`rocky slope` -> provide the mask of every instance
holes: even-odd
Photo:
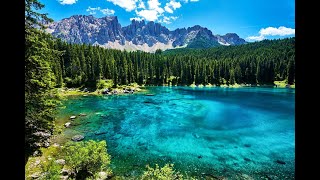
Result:
[[[49,24],[47,28],[47,32],[51,33],[56,37],[72,43],[83,43],[97,45],[107,48],[123,49],[130,50],[140,50],[149,52],[153,52],[158,49],[164,50],[182,47],[197,48],[205,48],[223,45],[237,45],[244,44],[247,42],[234,33],[229,33],[223,36],[215,35],[208,29],[198,25],[187,28],[179,28],[173,31],[172,31],[158,23],[141,21],[132,20],[131,24],[122,28],[116,16],[108,16],[101,18],[96,18],[90,14],[89,16],[83,15],[74,15],[69,18],[65,18],[60,21]]]

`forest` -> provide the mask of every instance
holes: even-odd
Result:
[[[275,81],[285,81],[289,84],[295,84],[295,37],[276,40],[264,40],[260,42],[250,43],[244,45],[228,47],[224,46],[206,49],[177,49],[164,51],[158,50],[154,53],[148,53],[139,51],[131,52],[109,49],[105,49],[101,47],[83,44],[71,44],[53,37],[45,32],[41,22],[48,22],[53,21],[45,15],[35,11],[45,7],[36,0],[26,0],[25,17],[25,164],[29,157],[41,147],[47,147],[47,141],[53,133],[56,108],[59,103],[57,88],[62,87],[94,87],[101,80],[112,80],[115,87],[119,85],[127,85],[133,83],[149,86],[160,85],[227,85],[231,84],[273,85]]]
[[[53,71],[56,77],[56,82],[57,86],[78,87],[84,85],[94,85],[97,80],[104,79],[112,79],[115,85],[126,85],[132,83],[137,83],[140,85],[183,85],[200,84],[205,85],[210,84],[215,85],[228,84],[271,84],[275,81],[287,80],[289,85],[294,83],[295,69],[295,38],[290,38],[279,40],[266,40],[259,42],[244,45],[227,47],[219,47],[208,49],[179,49],[164,51],[159,50],[155,53],[137,52],[130,52],[101,48],[101,47],[82,44],[71,44],[63,42],[59,39],[55,39],[49,42],[51,48],[63,54],[50,62]]]

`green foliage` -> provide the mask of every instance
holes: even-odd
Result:
[[[183,175],[178,172],[176,172],[173,168],[174,165],[172,164],[167,164],[163,167],[161,169],[157,163],[155,168],[153,168],[148,165],[147,166],[147,171],[144,172],[141,178],[143,180],[168,180],[183,179]]]
[[[222,46],[205,49],[195,49],[183,48],[172,50],[163,51],[158,50],[154,53],[148,53],[139,51],[135,52],[129,52],[110,49],[106,49],[89,45],[71,44],[66,43],[59,40],[55,41],[57,50],[65,52],[61,58],[61,69],[65,83],[77,87],[84,85],[92,84],[97,85],[101,88],[105,85],[101,79],[112,79],[113,83],[112,87],[116,87],[133,83],[137,83],[140,85],[161,85],[165,84],[170,85],[204,85],[239,84],[243,83],[248,84],[273,84],[274,80],[282,81],[288,78],[290,82],[294,82],[294,66],[295,38],[289,38],[280,40],[269,40],[237,46]],[[55,75],[60,78],[60,73]]]
[[[196,49],[204,48],[208,48],[212,47],[221,46],[218,42],[214,42],[208,39],[202,38],[198,38],[194,40],[188,44],[187,48],[198,48]]]
[[[161,55],[163,51],[161,49],[157,49],[155,52],[155,54],[157,54]]]
[[[46,141],[51,137],[47,135],[52,134],[54,117],[56,106],[58,102],[57,97],[57,93],[54,89],[57,83],[61,83],[60,78],[56,78],[55,73],[59,75],[58,68],[55,68],[57,63],[60,59],[61,52],[53,48],[53,40],[52,36],[45,33],[40,22],[51,21],[46,15],[33,11],[43,8],[44,6],[36,0],[25,0],[25,68],[25,159],[25,164],[28,158],[34,151],[39,149],[43,144]],[[56,69],[56,72],[52,71]]]
[[[85,174],[92,174],[92,175],[100,171],[107,170],[110,172],[110,170],[108,170],[108,166],[110,163],[110,155],[108,155],[106,147],[107,147],[106,141],[102,141],[98,142],[91,140],[87,141],[77,142],[70,142],[66,144],[63,150],[65,156],[66,164],[73,169],[76,174],[82,173]]]
[[[104,89],[106,86],[107,85],[105,81],[103,80],[97,80],[96,87],[98,89]]]
[[[59,180],[60,178],[60,173],[62,169],[62,165],[57,164],[55,161],[55,159],[50,159],[52,160],[49,160],[41,164],[41,168],[44,175],[41,179],[42,179]]]

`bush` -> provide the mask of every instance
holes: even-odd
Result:
[[[47,161],[41,165],[42,172],[45,172],[42,174],[44,174],[43,178],[45,179],[56,180],[60,180],[60,171],[62,170],[62,166],[56,163],[54,158],[53,160],[52,158],[52,160]]]
[[[87,178],[85,177],[93,176],[96,172],[107,170],[110,174],[111,172],[112,171],[108,170],[108,166],[110,163],[110,155],[108,155],[106,147],[107,147],[106,141],[102,141],[98,142],[91,140],[84,142],[70,142],[66,144],[63,150],[64,152],[66,163],[67,166],[71,167],[76,175],[76,179],[82,179],[81,177]]]
[[[151,168],[148,164],[147,167],[147,171],[144,172],[141,179],[144,180],[151,180],[149,179],[156,180],[168,180],[179,179],[183,179],[183,175],[178,172],[175,172],[173,168],[173,164],[166,164],[164,167],[160,168],[159,167],[157,163],[155,168]]]
[[[105,88],[107,84],[106,83],[104,80],[97,80],[96,87],[97,89],[101,89]]]

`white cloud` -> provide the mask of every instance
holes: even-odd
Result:
[[[173,9],[176,9],[181,7],[181,6],[180,2],[176,2],[173,0],[171,0],[169,3]],[[168,3],[167,2],[167,4],[168,4]]]
[[[269,27],[264,29],[262,28],[259,32],[261,35],[266,36],[279,36],[294,35],[295,33],[295,29],[289,28],[283,27],[285,26],[280,26],[279,28]]]
[[[247,40],[254,41],[260,41],[264,39],[265,37],[261,35],[259,36],[250,36],[246,38]]]
[[[165,10],[170,13],[173,13],[173,9],[174,10],[181,7],[181,6],[180,2],[175,2],[175,0],[170,0],[170,2],[168,3],[166,3]]]
[[[106,8],[108,9],[102,9],[99,11],[105,15],[112,15],[116,12],[114,10],[110,9]]]
[[[280,28],[270,27],[260,29],[259,34],[261,35],[257,36],[250,36],[246,38],[249,40],[256,41],[260,41],[264,39],[265,39],[266,36],[282,36],[295,35],[295,29],[289,28],[282,26],[278,27]]]
[[[134,18],[130,18],[130,21],[135,20],[136,21],[140,21],[145,20],[143,18],[135,17]]]
[[[171,20],[175,20],[179,17],[171,16],[170,17],[164,16],[162,20],[159,21],[162,23],[168,24],[172,23]]]
[[[92,8],[91,9],[90,5],[86,11],[93,15],[94,14],[96,14],[96,11],[99,11],[105,15],[112,15],[116,12],[114,10],[110,9],[106,8],[108,9],[101,9],[100,7]]]
[[[79,0],[59,0],[59,3],[63,5],[67,4],[68,5],[74,4]]]
[[[101,9],[100,8],[100,7],[95,8],[91,8],[90,5],[86,11],[90,13],[88,14],[96,14],[96,11]]]
[[[146,9],[146,7],[143,1],[141,0],[139,0],[139,3],[138,8],[145,9]]]
[[[165,12],[166,11],[170,13],[173,13],[173,11],[169,6],[165,6],[164,10],[165,8]]]
[[[142,17],[147,20],[150,21],[156,21],[158,19],[159,13],[155,10],[142,10],[140,11],[136,11],[136,14],[141,17]]]
[[[149,9],[151,10],[155,10],[160,14],[161,14],[165,11],[159,6],[162,4],[158,2],[160,1],[156,0],[149,0],[148,3]]]
[[[125,9],[125,10],[129,12],[136,9],[136,2],[138,2],[138,0],[107,0],[108,2],[112,2],[112,3],[121,7]]]
[[[190,0],[190,2],[198,2],[200,0]]]
[[[177,19],[177,17],[173,16],[165,16],[165,12],[173,14],[175,10],[181,7],[182,6],[180,2],[181,0],[168,0],[169,2],[165,4],[164,8],[159,1],[160,0],[147,0],[146,2],[146,6],[143,0],[135,0],[138,2],[138,6],[135,10],[136,14],[138,18],[142,18],[148,21],[157,21],[162,22],[168,24],[172,21]],[[130,20],[131,20],[135,18],[131,18]]]

